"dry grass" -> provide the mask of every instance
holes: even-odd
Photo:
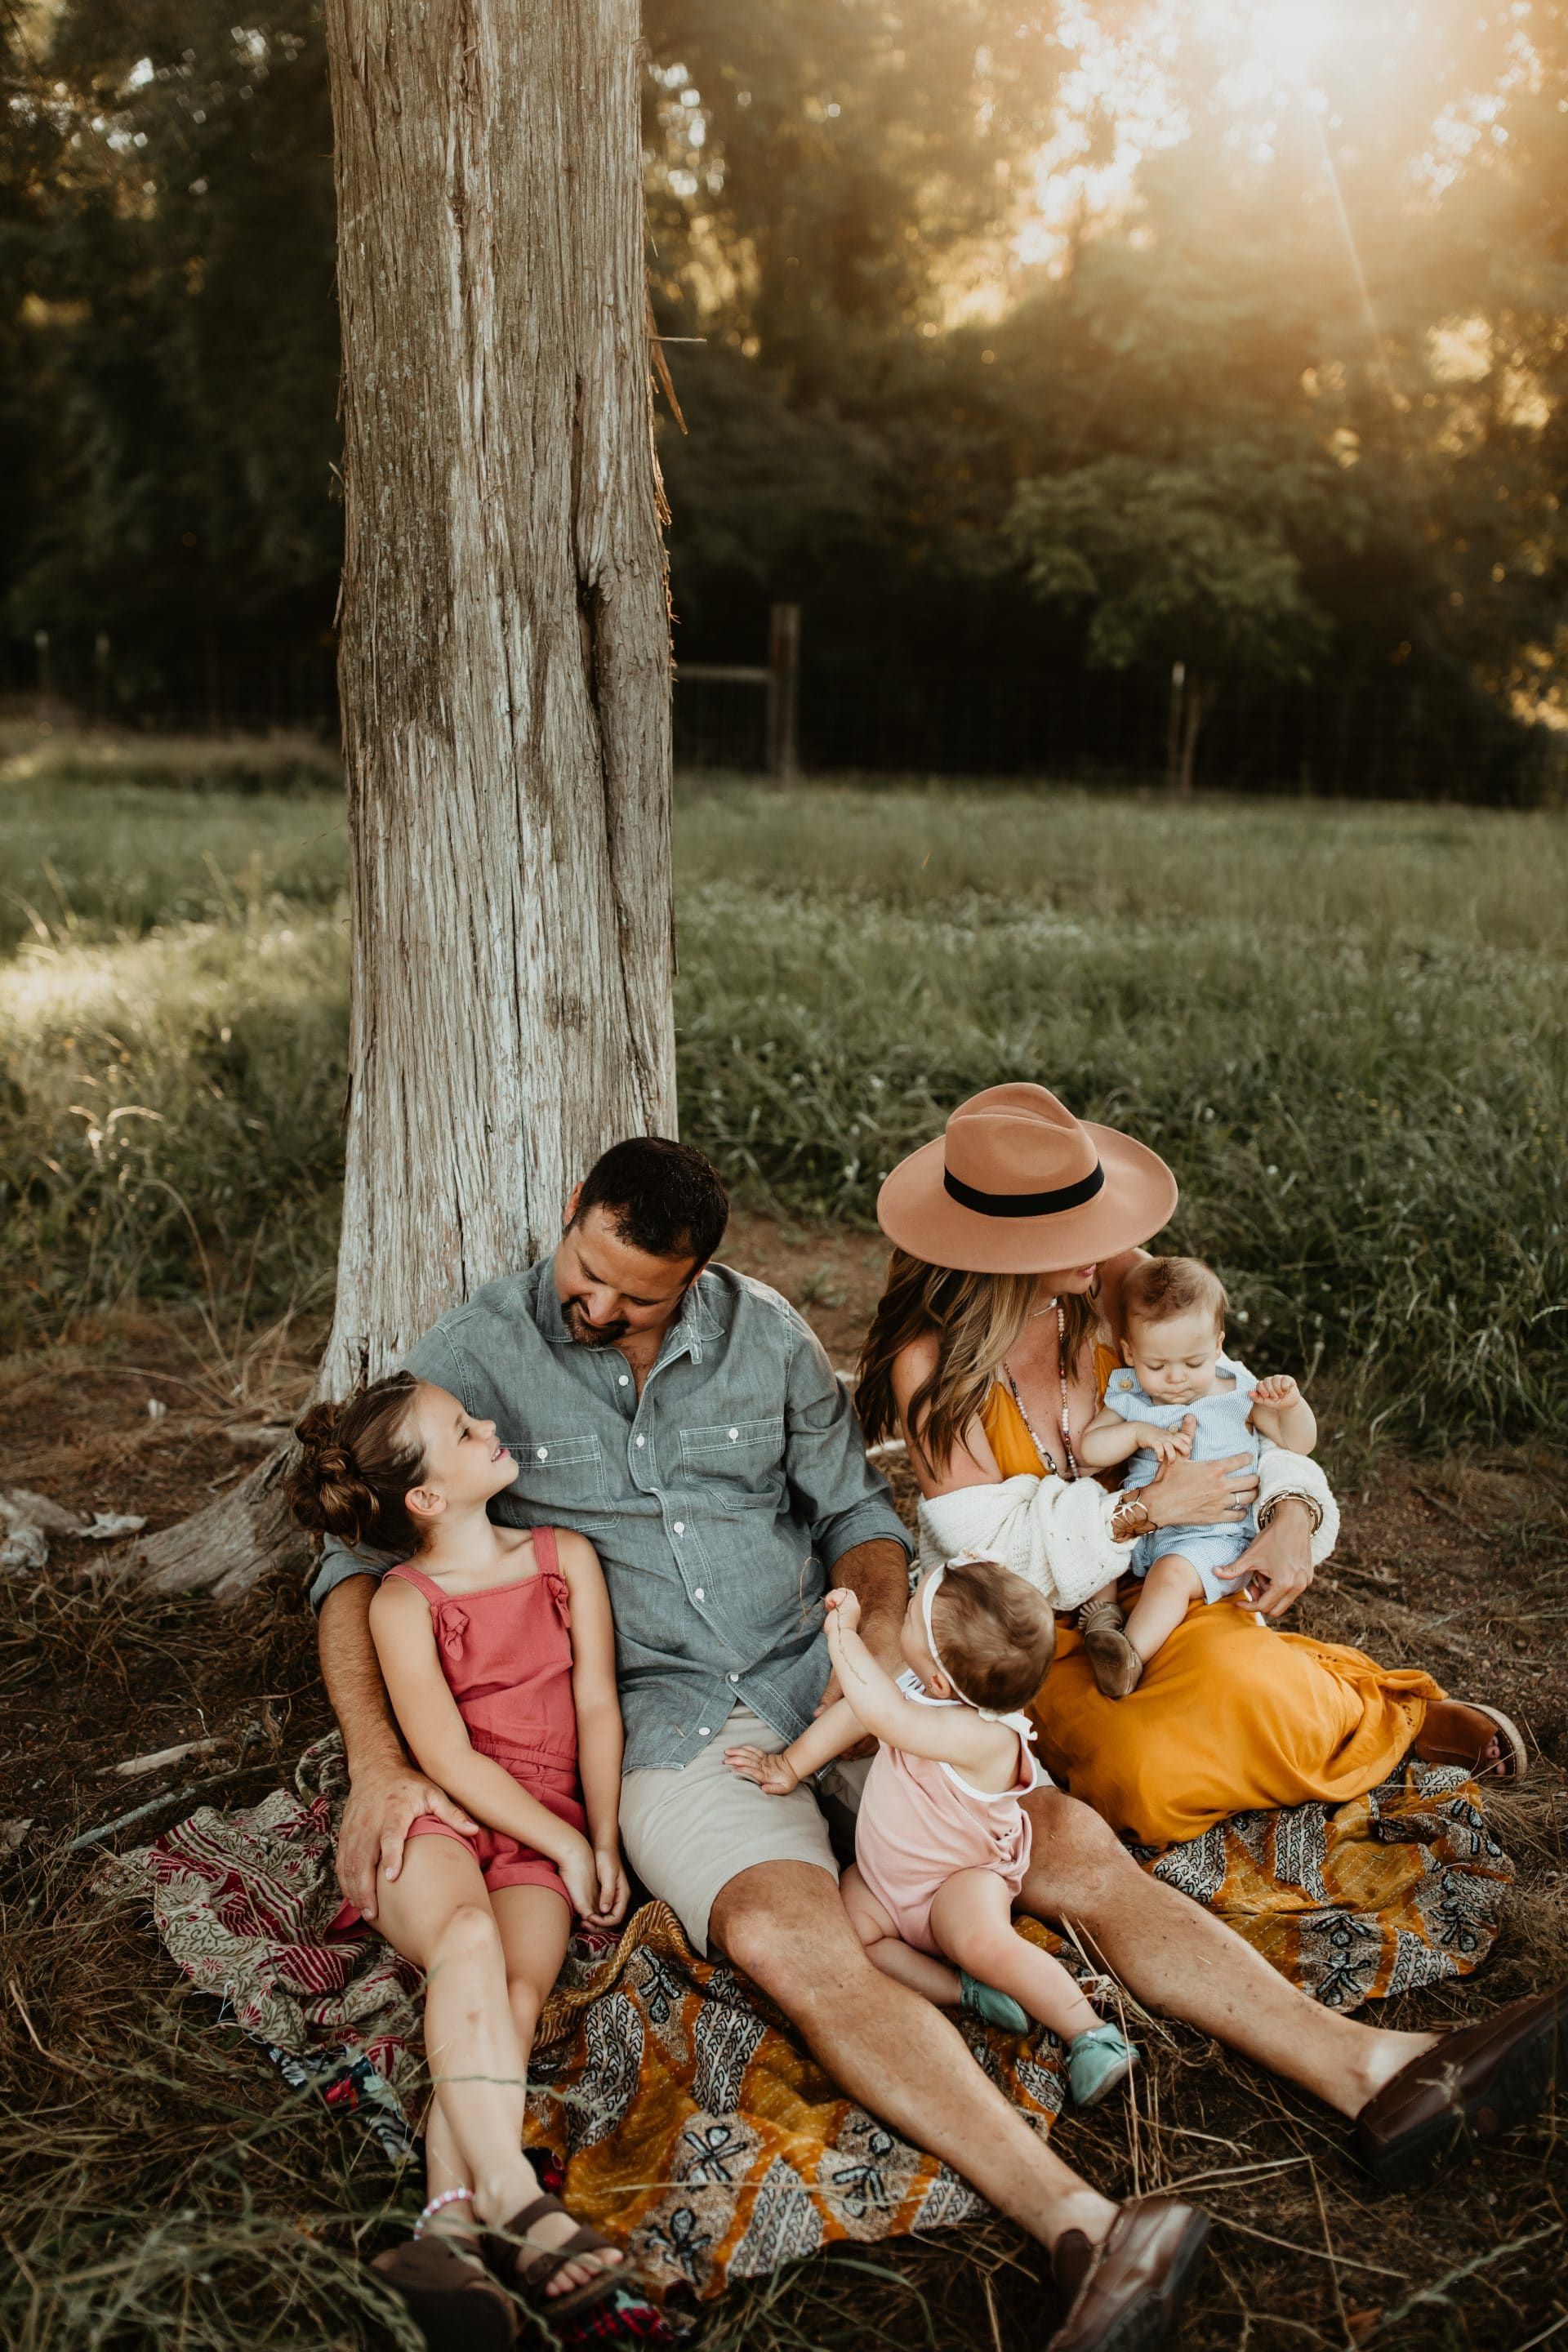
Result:
[[[252,2044],[174,1978],[139,1903],[95,1895],[91,1860],[62,1852],[79,1831],[201,1773],[231,1771],[244,1726],[263,1728],[217,1801],[254,1801],[328,1722],[307,1621],[289,1591],[262,1591],[234,1614],[199,1600],[160,1601],[65,1542],[46,1579],[0,1588],[0,1676],[8,1737],[0,1811],[33,1823],[5,1870],[0,1947],[0,2102],[16,2122],[0,2147],[0,2208],[13,2267],[0,2283],[0,2341],[20,2352],[242,2352],[370,2345],[397,2325],[361,2264],[413,2207],[414,2182],[392,2178],[367,2138],[286,2092]],[[1157,2028],[1134,2105],[1058,2126],[1061,2151],[1111,2192],[1182,2183],[1216,2216],[1214,2252],[1180,2336],[1186,2352],[1374,2347],[1381,2352],[1514,2352],[1568,2335],[1568,2170],[1549,2117],[1444,2188],[1403,2200],[1379,2197],[1346,2157],[1342,2129],[1321,2108],[1185,2029]],[[1542,1752],[1532,1786],[1496,1809],[1521,1872],[1498,1950],[1483,1978],[1398,2003],[1389,2022],[1441,2023],[1568,1972],[1568,1688],[1560,1634],[1568,1605],[1568,1483],[1551,1463],[1508,1453],[1421,1468],[1386,1460],[1374,1492],[1349,1497],[1347,1541],[1305,1622],[1436,1670],[1518,1715]],[[84,1507],[145,1508],[156,1525],[176,1517],[247,1461],[221,1434],[229,1423],[285,1410],[303,1392],[315,1334],[288,1329],[251,1347],[190,1319],[82,1325],[59,1347],[0,1367],[0,1444],[7,1476]],[[1012,2347],[1043,2341],[1052,2309],[1030,2247],[1005,2224],[837,2253],[727,2297],[703,2322],[711,2352],[833,2352],[834,2347]],[[748,1223],[730,1253],[807,1300],[841,1359],[877,1276],[875,1244]],[[234,1742],[205,1760],[132,1786],[103,1777],[115,1760],[205,1731]]]

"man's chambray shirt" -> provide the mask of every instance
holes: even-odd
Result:
[[[833,1564],[854,1545],[882,1537],[910,1547],[883,1481],[869,1468],[851,1407],[819,1341],[789,1304],[762,1283],[711,1265],[689,1292],[641,1392],[617,1349],[588,1349],[570,1338],[548,1260],[489,1285],[440,1319],[407,1356],[409,1370],[452,1391],[475,1419],[492,1420],[518,1463],[518,1478],[489,1507],[507,1526],[552,1524],[582,1532],[602,1560],[615,1618],[618,1684],[626,1729],[626,1769],[681,1767],[720,1736],[731,1706],[743,1701],[786,1742],[806,1729],[830,1675],[821,1604]],[[392,1564],[329,1539],[310,1591],[316,1607],[338,1581]]]

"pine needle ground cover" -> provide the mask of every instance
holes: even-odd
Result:
[[[1237,1298],[1247,1355],[1309,1374],[1322,1399],[1348,1531],[1300,1622],[1504,1706],[1539,1750],[1532,1785],[1492,1815],[1520,1869],[1497,1952],[1479,1978],[1394,2004],[1391,2023],[1445,2023],[1568,1972],[1563,1765],[1568,1761],[1568,1485],[1561,1467],[1564,822],[1550,816],[1133,798],[995,786],[765,789],[708,780],[683,785],[679,818],[683,1122],[742,1182],[731,1255],[795,1296],[846,1362],[877,1292],[881,1250],[868,1223],[879,1173],[963,1094],[1005,1072],[1047,1077],[1084,1113],[1122,1118],[1168,1152],[1184,1180],[1177,1241],[1216,1256]],[[280,1420],[302,1399],[331,1288],[347,993],[341,816],[329,764],[290,747],[226,777],[220,747],[21,747],[0,784],[0,1261],[2,1481],[170,1524],[250,1466],[233,1426]],[[138,1907],[106,1902],[70,1839],[147,1798],[177,1819],[185,1780],[212,1772],[211,1801],[254,1802],[327,1724],[309,1625],[292,1592],[266,1591],[232,1613],[200,1599],[161,1602],[68,1538],[43,1576],[0,1584],[1,1812],[17,1842],[0,1861],[1,2338],[22,2352],[360,2352],[397,2326],[362,2267],[417,2201],[363,2137],[289,2092],[205,1999],[184,1995]],[[1447,2188],[1391,2200],[1372,2192],[1323,2109],[1186,2031],[1150,2023],[1137,2103],[1059,2126],[1061,2151],[1112,2192],[1181,2182],[1216,2214],[1215,2254],[1182,2333],[1186,2352],[1368,2345],[1390,2352],[1517,2352],[1567,2334],[1565,2164],[1551,2116]],[[706,2324],[713,2352],[1038,2344],[1051,2314],[1026,2242],[999,2225],[809,2264],[725,2301]],[[117,1762],[202,1734],[220,1740],[210,1759],[125,1782]]]

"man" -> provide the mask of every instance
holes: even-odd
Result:
[[[452,1391],[477,1419],[493,1420],[520,1465],[516,1483],[490,1507],[508,1525],[556,1524],[582,1531],[598,1549],[613,1604],[626,1745],[621,1832],[634,1870],[678,1914],[697,1950],[717,1946],[789,2015],[831,2077],[911,2142],[938,2155],[1047,2248],[1068,2306],[1054,2352],[1133,2351],[1162,2336],[1194,2273],[1208,2224],[1173,2198],[1142,2198],[1118,2209],[1070,2170],[989,2082],[946,2017],[870,1967],[841,1905],[826,1826],[809,1789],[772,1799],[725,1769],[726,1745],[784,1746],[806,1727],[829,1684],[820,1601],[831,1582],[858,1592],[863,1638],[896,1674],[910,1549],[883,1486],[869,1470],[847,1398],[810,1328],[777,1294],[711,1261],[728,1220],[724,1186],[701,1154],[657,1138],[614,1146],[574,1192],[554,1258],[487,1286],[437,1324],[408,1357],[409,1370]],[[1554,2054],[1559,2011],[1527,2003],[1448,2040],[1431,2086],[1415,2078],[1434,2038],[1377,2032],[1318,2008],[1208,1914],[1140,1872],[1094,1814],[1051,1790],[1033,1799],[1036,1862],[1023,1900],[1041,1916],[1075,1922],[1140,1999],[1226,2041],[1364,2121],[1387,2178],[1414,2177],[1428,2152],[1456,2137],[1456,2111],[1488,2107],[1487,2131],[1539,2105],[1516,2078]],[[385,1565],[329,1542],[314,1583],[324,1678],[343,1734],[352,1784],[338,1859],[344,1894],[374,1918],[377,1866],[395,1877],[411,1821],[428,1811],[465,1830],[474,1825],[412,1767],[399,1740],[367,1631],[373,1578]]]

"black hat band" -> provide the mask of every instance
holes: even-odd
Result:
[[[964,1183],[944,1167],[943,1181],[945,1190],[957,1202],[981,1214],[997,1218],[1019,1218],[1062,1213],[1082,1205],[1100,1192],[1105,1181],[1102,1166],[1098,1161],[1089,1175],[1076,1183],[1053,1190],[1031,1193],[992,1193]]]

